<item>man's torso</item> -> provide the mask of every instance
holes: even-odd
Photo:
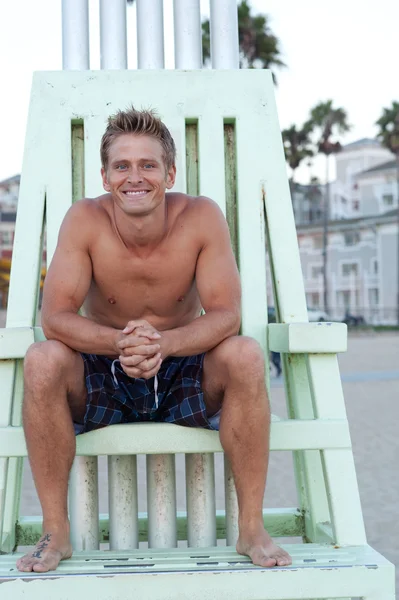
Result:
[[[168,215],[165,235],[157,247],[148,249],[144,246],[138,249],[133,249],[126,246],[118,234],[113,214],[111,197],[107,195],[96,200],[97,206],[93,210],[93,222],[89,227],[94,227],[96,232],[90,245],[89,251],[92,264],[92,282],[84,303],[84,311],[87,317],[101,324],[123,329],[129,320],[138,319],[146,319],[158,330],[169,329],[189,323],[200,314],[201,306],[195,282],[196,263],[201,249],[201,227],[196,219],[199,213],[194,203],[202,201],[182,194],[169,193],[166,197]]]

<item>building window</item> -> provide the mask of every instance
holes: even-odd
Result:
[[[314,239],[314,248],[317,249],[321,249],[323,246],[323,237],[321,236],[315,236]]]
[[[350,291],[346,290],[341,291],[337,292],[337,301],[338,307],[343,308],[346,310],[349,309],[350,303]]]
[[[3,222],[15,222],[16,220],[16,212],[2,212],[0,216],[0,220]]]
[[[313,308],[318,308],[319,306],[320,298],[319,293],[311,293],[310,298],[310,307]]]
[[[320,265],[316,266],[312,266],[311,273],[311,274],[312,279],[316,279],[320,276],[318,275],[322,275],[323,271],[323,267]]]
[[[342,265],[342,275],[346,277],[347,276],[353,275],[357,276],[358,274],[358,263],[345,263],[343,264]]]
[[[359,209],[359,201],[357,200],[355,200],[352,202],[353,210],[358,211]]]
[[[379,270],[379,266],[377,258],[372,261],[372,274],[374,275],[378,275]]]
[[[379,305],[379,289],[377,288],[373,288],[369,289],[369,303],[371,307],[375,307]]]
[[[1,241],[3,245],[11,245],[13,241],[13,232],[11,231],[3,231],[1,234]]]
[[[393,204],[393,194],[384,194],[382,198],[384,206],[392,206]]]
[[[359,232],[352,231],[354,232],[348,232],[344,233],[344,240],[345,246],[353,246],[359,243],[360,241],[360,236]]]

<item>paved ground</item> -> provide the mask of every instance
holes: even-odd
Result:
[[[399,480],[398,474],[399,442],[398,430],[399,416],[398,392],[399,388],[399,334],[350,335],[348,352],[339,357],[348,416],[350,425],[359,486],[369,543],[398,566],[399,562],[399,524],[398,514]],[[287,453],[272,453],[268,483],[265,499],[265,506],[293,507],[297,505],[291,458]],[[25,475],[22,502],[22,514],[39,515],[40,509],[27,467]],[[284,410],[284,390],[280,380],[273,379],[271,397],[273,409],[277,414]],[[100,512],[107,512],[105,460],[100,459]],[[145,485],[144,476],[144,466],[141,462],[140,474],[142,495],[139,509],[144,510]],[[178,497],[178,509],[184,509],[184,486],[180,485]],[[178,457],[178,481],[182,479],[184,470],[182,460]],[[222,490],[217,491],[217,508],[223,508]],[[217,474],[220,468],[221,461],[217,460]]]

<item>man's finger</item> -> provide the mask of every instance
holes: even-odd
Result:
[[[159,360],[155,367],[152,369],[148,371],[141,371],[141,373],[139,376],[139,377],[147,380],[150,379],[155,376],[158,372],[162,363],[162,360]]]
[[[131,333],[136,329],[145,329],[151,331],[155,334],[160,337],[160,335],[154,327],[149,323],[145,320],[135,320],[133,321],[129,321],[127,325],[123,331],[126,334]]]
[[[127,367],[122,365],[123,371],[130,377],[134,378],[138,378],[149,379],[153,377],[157,374],[162,363],[162,359],[159,360],[155,367],[149,371],[143,371],[140,367]]]
[[[154,367],[157,362],[161,356],[161,353],[157,353],[156,355],[150,357],[137,354],[130,356],[120,356],[119,360],[122,366],[131,367],[135,367],[140,364],[140,368],[144,371]],[[158,357],[154,360],[155,356]]]
[[[161,358],[161,353],[159,353],[154,356],[150,358],[148,358],[139,363],[139,368],[144,372],[149,372],[157,366]]]
[[[152,345],[128,346],[124,348],[119,347],[122,356],[144,355],[144,358],[152,356],[160,350],[160,344],[154,344]]]
[[[131,334],[133,335],[128,335],[117,342],[117,346],[121,349],[129,347],[136,347],[146,345],[156,345],[157,340],[144,337],[137,336],[136,334]]]

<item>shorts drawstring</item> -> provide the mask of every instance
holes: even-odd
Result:
[[[154,385],[155,401],[156,409],[158,409],[159,401],[157,392],[158,390],[158,380],[157,375],[155,375],[154,380]]]
[[[111,371],[115,385],[119,388],[119,384],[117,378],[116,379],[115,368],[115,363],[117,362],[121,362],[117,359],[115,359],[112,363],[111,367]]]

